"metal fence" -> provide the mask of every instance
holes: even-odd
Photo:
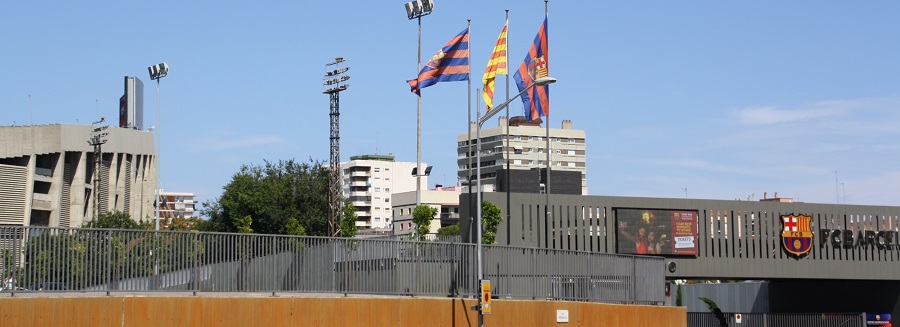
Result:
[[[31,227],[0,227],[3,287],[8,292],[59,291],[189,291],[216,292],[304,292],[477,297],[475,244],[387,240],[191,232]],[[502,298],[525,299],[551,299],[615,303],[662,304],[664,300],[664,262],[662,258],[627,256],[559,250],[497,246],[484,246],[485,277],[492,280],[495,295]]]
[[[725,326],[732,327],[780,327],[784,326],[789,327],[797,326],[820,327],[866,327],[866,317],[864,313],[838,313],[816,314],[781,314],[759,313],[723,313],[723,316],[719,317],[712,313],[700,313],[692,312],[688,314],[688,327],[718,327],[722,326],[720,319],[724,319]]]

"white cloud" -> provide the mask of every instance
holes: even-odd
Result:
[[[755,108],[746,108],[736,110],[736,114],[740,122],[744,124],[755,125],[762,125],[773,124],[812,119],[840,114],[840,110],[836,108],[800,109],[781,109],[773,107],[759,107]]]

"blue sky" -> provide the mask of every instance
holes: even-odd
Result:
[[[551,0],[549,15],[550,74],[560,80],[551,87],[551,126],[566,118],[587,132],[587,176],[590,195],[604,195],[717,199],[760,198],[764,192],[805,202],[900,205],[900,18],[900,1],[643,1],[609,2]],[[155,83],[149,80],[146,67],[164,61],[171,65],[170,75],[162,80],[162,182],[165,190],[197,193],[200,199],[216,198],[241,164],[259,164],[265,159],[329,159],[329,102],[320,85],[325,65],[339,55],[349,60],[351,89],[341,94],[341,156],[392,152],[400,161],[415,161],[416,99],[404,82],[416,75],[416,23],[406,19],[403,1],[369,1],[196,2],[188,1],[8,1],[0,6],[0,40],[4,73],[0,77],[0,124],[90,123],[100,116],[115,119],[124,75],[137,76],[146,84],[146,125],[155,125]],[[512,68],[520,64],[544,16],[543,0],[515,1],[436,0],[435,12],[423,19],[422,54],[424,62],[471,20],[472,89],[482,87],[480,79],[504,19],[504,9],[510,9],[509,51]],[[423,90],[423,160],[434,167],[429,183],[456,183],[455,135],[466,130],[467,82],[441,83]],[[497,99],[503,97],[504,77],[499,77]]]

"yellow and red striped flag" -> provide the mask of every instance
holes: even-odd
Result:
[[[507,33],[508,19],[499,36],[495,46],[483,77],[484,86],[483,91],[483,96],[488,112],[493,106],[493,100],[495,77],[498,74],[508,74],[507,63]]]

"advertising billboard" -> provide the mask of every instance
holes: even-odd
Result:
[[[655,210],[619,208],[615,209],[617,222],[617,252],[623,254],[657,255],[694,256],[698,255],[698,239],[697,235],[698,211],[659,209]]]

